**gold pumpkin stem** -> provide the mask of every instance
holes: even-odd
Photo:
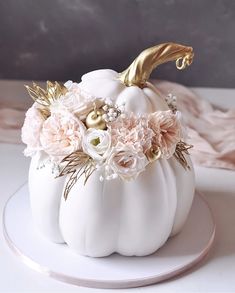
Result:
[[[159,65],[171,61],[176,61],[176,65],[177,69],[181,70],[185,68],[191,64],[193,60],[194,55],[193,48],[174,43],[164,43],[147,49],[142,52],[132,63],[126,70],[119,74],[119,79],[127,86],[131,86],[135,85],[141,88],[146,87],[146,83],[148,80],[152,71]]]

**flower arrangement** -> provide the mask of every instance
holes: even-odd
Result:
[[[84,184],[96,169],[100,171],[100,181],[120,178],[127,181],[136,178],[151,163],[161,158],[169,159],[173,156],[187,169],[188,165],[184,155],[191,146],[183,142],[183,131],[180,114],[176,107],[175,96],[169,95],[166,99],[170,109],[166,111],[158,111],[150,114],[138,115],[125,111],[125,105],[116,105],[106,98],[92,96],[82,90],[77,83],[69,81],[62,85],[48,81],[46,91],[33,82],[33,87],[25,86],[35,102],[31,108],[27,111],[25,120],[22,130],[22,140],[27,146],[24,152],[25,156],[33,156],[38,152],[45,155],[40,168],[47,164],[51,164],[52,170],[56,177],[70,174],[64,194],[66,200],[70,190],[80,177],[85,176]]]

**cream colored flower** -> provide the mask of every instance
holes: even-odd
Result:
[[[114,178],[118,176],[123,179],[128,180],[135,179],[141,172],[145,170],[145,168],[148,163],[147,159],[143,152],[135,148],[132,144],[128,144],[124,145],[119,142],[116,146],[112,148],[111,152],[106,164],[107,179]]]
[[[143,153],[146,153],[147,150],[151,148],[152,139],[153,135],[153,131],[148,127],[148,121],[147,117],[143,116],[137,116],[132,113],[128,114],[123,117],[123,115],[119,116],[115,121],[109,124],[109,128],[111,132],[112,139],[112,143],[115,147],[119,141],[124,145],[129,144],[133,145],[136,149],[142,150]]]
[[[83,142],[83,151],[91,156],[94,160],[98,160],[99,161],[105,159],[107,155],[110,150],[111,144],[111,137],[109,131],[100,130],[92,128],[89,128],[84,135]]]
[[[55,112],[63,110],[66,110],[72,113],[81,120],[85,119],[88,113],[92,111],[94,107],[95,104],[96,108],[100,108],[104,103],[104,101],[87,93],[79,87],[79,84],[71,81],[69,81],[64,84],[68,91],[51,105],[51,111]]]
[[[26,117],[22,128],[21,136],[22,140],[27,146],[28,147],[24,150],[24,154],[27,156],[31,156],[35,154],[35,152],[36,152],[42,149],[41,147],[40,138],[40,134],[44,120],[43,116],[42,116],[36,103],[34,103],[32,107],[28,109],[26,113]]]
[[[164,158],[168,158],[172,156],[175,151],[176,144],[180,141],[182,133],[181,132],[181,126],[180,121],[177,114],[172,113],[172,111],[168,110],[170,111],[158,111],[153,113],[149,115],[149,127],[153,130],[154,134],[153,138],[152,139],[152,143],[153,149],[158,149],[159,146],[160,148]]]
[[[40,138],[41,143],[45,152],[51,156],[52,160],[57,161],[77,150],[81,149],[82,144],[82,140],[83,134],[85,130],[85,127],[82,122],[73,115],[66,111],[62,111],[64,112],[59,112],[51,113],[51,116],[44,122],[41,133]]]

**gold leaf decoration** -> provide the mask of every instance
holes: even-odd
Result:
[[[65,166],[57,177],[60,177],[66,175],[71,174],[66,184],[64,192],[64,197],[66,201],[67,199],[70,191],[74,185],[83,175],[85,176],[84,185],[95,170],[96,168],[93,159],[88,155],[81,151],[76,151],[64,158],[61,163],[65,163],[66,165]]]
[[[40,108],[42,109],[38,109],[42,116],[43,116],[44,120],[46,120],[50,115],[50,110],[47,108]]]
[[[184,154],[190,155],[189,154],[188,150],[193,147],[193,145],[189,145],[186,143],[182,141],[181,141],[177,143],[176,148],[174,155],[174,156],[184,168],[184,169],[188,170],[186,169],[190,170],[190,166],[189,166]]]
[[[65,86],[61,85],[57,82],[55,82],[47,81],[47,86],[46,90],[45,90],[35,83],[33,81],[33,86],[31,87],[27,85],[25,85],[26,88],[31,98],[41,106],[41,109],[39,109],[42,115],[45,119],[50,116],[50,106],[54,101],[58,99],[67,92],[67,90]]]

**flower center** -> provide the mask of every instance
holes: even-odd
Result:
[[[99,144],[100,144],[100,138],[98,137],[93,139],[89,142],[93,145],[96,146]]]

